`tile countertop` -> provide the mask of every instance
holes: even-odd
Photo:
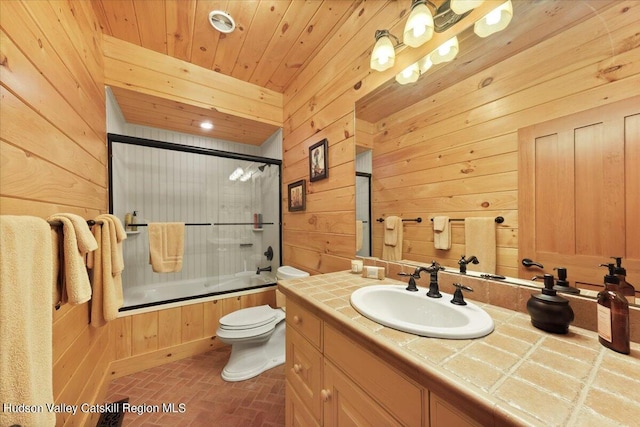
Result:
[[[468,340],[452,340],[420,337],[380,325],[362,316],[350,305],[349,298],[353,291],[365,286],[387,283],[396,285],[405,283],[389,278],[382,280],[366,279],[348,272],[337,272],[303,278],[278,281],[279,288],[285,295],[305,302],[326,315],[325,319],[367,342],[383,348],[385,354],[392,358],[394,365],[405,373],[413,372],[412,378],[443,397],[455,394],[465,402],[465,409],[476,407],[482,414],[492,414],[497,424],[552,426],[603,426],[638,425],[640,418],[640,344],[631,342],[631,355],[619,354],[599,344],[597,334],[591,331],[571,326],[567,335],[550,334],[533,327],[527,314],[475,301],[471,292],[464,297],[486,310],[494,320],[495,330],[486,337]],[[423,288],[429,279],[421,280],[417,284]]]

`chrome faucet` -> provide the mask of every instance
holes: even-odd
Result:
[[[464,254],[461,258],[458,262],[458,263],[460,267],[460,273],[462,274],[466,274],[466,272],[467,264],[472,263],[477,265],[480,261],[478,260],[476,256],[471,256],[470,258],[466,259]]]
[[[262,272],[270,272],[272,271],[272,267],[270,266],[263,268],[258,267],[257,270],[256,274],[258,274],[258,275]]]

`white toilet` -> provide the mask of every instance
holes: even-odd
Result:
[[[230,358],[221,375],[223,380],[231,382],[244,380],[254,377],[267,370],[284,363],[285,359],[285,314],[282,308],[274,309],[267,305],[237,310],[224,316],[220,320],[216,335],[223,342],[232,346]],[[308,273],[289,266],[283,266],[278,268],[276,275],[278,279],[286,279],[308,277]]]

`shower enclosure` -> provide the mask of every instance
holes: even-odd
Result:
[[[274,285],[281,254],[281,195],[280,160],[237,154],[202,148],[109,134],[110,211],[124,222],[128,213],[135,223],[127,228],[127,238],[123,243],[125,267],[123,272],[124,310]],[[182,271],[173,273],[154,273],[149,262],[149,243],[146,225],[152,222],[185,222],[183,265]]]

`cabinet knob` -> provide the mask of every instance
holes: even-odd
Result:
[[[299,364],[294,364],[293,367],[293,369],[296,374],[300,373],[301,369],[302,371],[302,366]]]
[[[322,389],[320,394],[323,401],[326,402],[331,398],[331,390],[323,389]]]
[[[295,315],[294,315],[293,319],[293,323],[296,324],[300,324],[301,322],[301,320],[299,316]]]

